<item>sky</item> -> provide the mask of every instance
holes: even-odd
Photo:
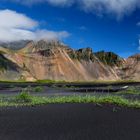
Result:
[[[136,53],[140,53],[140,0],[0,0],[0,41],[6,42],[24,40],[28,39],[31,40],[38,40],[42,39],[49,40],[60,40],[74,49],[89,47],[93,48],[93,52],[101,51],[101,50],[114,52],[125,58]]]

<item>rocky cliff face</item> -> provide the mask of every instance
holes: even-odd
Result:
[[[130,57],[126,60],[126,62],[123,66],[122,70],[123,74],[123,79],[138,80],[139,82],[140,78],[140,54],[135,54],[137,55],[134,55]]]
[[[19,73],[20,69],[17,65],[17,64],[14,63],[8,59],[4,56],[3,52],[0,52],[0,79],[3,80],[16,80],[16,77],[18,80],[19,76]]]
[[[7,80],[9,78],[6,74],[9,72],[12,76],[15,71],[16,76],[16,80],[19,79],[23,79],[28,81],[37,80],[41,80],[45,79],[54,80],[77,81],[82,81],[105,80],[110,80],[129,79],[130,72],[135,74],[131,79],[135,79],[135,76],[137,76],[134,71],[129,68],[128,71],[128,66],[131,62],[132,67],[136,66],[137,70],[137,74],[139,71],[139,67],[138,58],[134,57],[135,58],[131,57],[126,61],[115,54],[111,52],[103,52],[93,53],[92,48],[87,48],[76,50],[74,50],[60,42],[56,41],[47,42],[43,40],[37,41],[39,42],[30,41],[25,47],[15,51],[7,49],[0,48],[1,53],[0,58],[0,68],[2,64],[0,79],[6,79],[2,75],[7,76]]]

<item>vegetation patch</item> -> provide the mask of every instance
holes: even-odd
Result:
[[[43,87],[39,86],[36,87],[32,90],[35,92],[43,92],[44,88],[43,90]]]
[[[62,81],[56,80],[58,81],[47,79],[45,80],[38,80],[35,82],[40,83],[46,83],[50,84],[57,83],[66,83],[66,81],[60,80]]]
[[[117,94],[131,94],[140,95],[140,90],[138,88],[134,87],[130,87],[125,90],[117,92]]]
[[[140,108],[140,101],[133,101],[126,99],[122,98],[124,97],[112,96],[108,96],[110,95],[102,97],[101,95],[101,97],[91,96],[87,95],[89,96],[78,96],[74,95],[76,96],[66,96],[60,97],[62,96],[58,97],[59,96],[53,97],[32,97],[32,101],[31,104],[34,105],[46,104],[59,103],[87,103],[104,104],[112,104],[120,106],[131,107],[133,107]]]
[[[15,102],[18,103],[28,103],[32,102],[32,97],[28,92],[24,91],[23,90],[20,94],[15,97]]]
[[[140,108],[140,100],[134,101],[126,99],[122,97],[116,96],[109,96],[111,95],[97,97],[95,96],[88,96],[90,95],[84,96],[79,96],[75,95],[71,96],[61,96],[47,97],[31,96],[29,93],[23,92],[21,93],[15,97],[5,97],[5,99],[4,99],[0,97],[0,106],[24,106],[24,105],[26,106],[31,105],[29,106],[36,105],[40,105],[53,104],[58,103],[56,104],[69,103],[93,103],[98,105],[109,104],[120,106],[126,107],[139,108]]]

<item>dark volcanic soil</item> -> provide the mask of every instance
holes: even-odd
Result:
[[[123,87],[136,88],[139,92],[140,88],[140,82],[134,83],[121,83],[123,84],[117,83],[112,84],[106,83],[107,84],[103,83],[54,83],[47,84],[39,83],[10,83],[0,82],[0,96],[13,96],[17,95],[27,88],[31,95],[46,97],[45,96],[49,97],[52,96],[65,96],[78,95],[83,96],[87,95],[96,96],[104,96],[109,95],[118,96],[122,96],[125,98],[133,100],[139,100],[140,98],[140,94],[135,94],[137,95],[131,94],[117,94],[118,91],[123,91],[124,89]],[[42,91],[36,92],[35,93],[35,88],[38,87],[42,88]]]
[[[116,107],[117,111],[113,111],[115,107],[108,106],[102,107],[96,106],[92,104],[57,104],[51,105],[33,107],[22,107],[14,108],[16,107],[4,108],[0,108],[0,140],[140,140],[140,110],[132,109],[120,108]]]

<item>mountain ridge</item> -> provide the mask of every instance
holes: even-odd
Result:
[[[139,74],[140,70],[140,64],[139,60],[140,56],[139,54],[131,56],[126,60],[122,58],[116,54],[112,52],[106,52],[102,51],[94,53],[92,49],[88,47],[89,48],[84,48],[77,50],[75,50],[64,44],[58,41],[50,41],[50,42],[43,40],[38,41],[32,41],[28,42],[25,46],[19,49],[12,49],[8,48],[0,47],[0,54],[6,59],[12,63],[16,64],[19,70],[14,78],[10,78],[6,76],[7,72],[11,73],[11,76],[13,71],[11,69],[8,71],[7,70],[1,71],[0,69],[0,80],[8,80],[8,78],[14,80],[19,80],[32,81],[49,79],[50,80],[57,80],[62,81],[60,80],[71,81],[83,81],[106,80],[139,80],[140,78]],[[1,64],[4,60],[0,60]]]

